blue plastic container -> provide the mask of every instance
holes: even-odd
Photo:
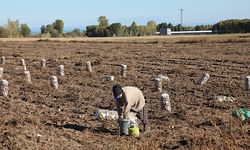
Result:
[[[120,125],[120,135],[129,135],[129,130],[131,122],[129,119],[124,119],[120,122],[119,127]]]

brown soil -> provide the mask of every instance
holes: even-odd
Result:
[[[242,106],[250,107],[249,93],[243,90],[243,78],[249,74],[250,66],[250,43],[196,43],[162,44],[94,43],[64,42],[31,42],[0,42],[0,48],[2,55],[6,57],[6,64],[0,66],[4,68],[4,77],[9,83],[9,97],[0,97],[0,149],[235,149],[250,149],[249,125],[242,125],[240,121],[232,116],[232,112]],[[97,121],[94,114],[97,108],[113,109],[115,105],[111,89],[115,83],[119,83],[123,86],[127,85],[139,87],[145,95],[151,126],[151,131],[141,134],[139,138],[131,137],[120,137],[116,121]],[[171,82],[164,82],[163,89],[170,95],[173,113],[168,113],[160,110],[160,93],[153,91],[152,81],[159,73],[169,76]],[[65,66],[65,77],[59,77],[59,89],[55,90],[50,87],[48,79],[50,75],[55,75],[57,67],[62,64]],[[26,60],[27,68],[31,72],[32,84],[26,83],[23,78],[20,63],[21,57]],[[233,103],[214,103],[213,97],[218,95],[233,96],[237,100]],[[210,73],[210,80],[203,86],[194,84],[203,72]],[[119,64],[128,64],[127,78],[123,79],[119,74]],[[102,82],[100,78],[103,75],[115,75],[115,82]],[[91,61],[93,64],[92,68],[94,72],[90,74],[85,70],[85,61]],[[40,61],[43,57],[47,59],[47,68],[40,69]]]

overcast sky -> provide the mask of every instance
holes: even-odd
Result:
[[[158,23],[165,22],[170,22],[174,24],[180,23],[180,8],[184,9],[184,25],[201,24],[212,24],[224,19],[230,19],[234,18],[237,19],[250,18],[250,0],[90,0],[92,1],[84,0],[12,0],[1,0],[0,7],[0,25],[6,24],[8,18],[11,18],[12,20],[19,19],[20,23],[26,23],[33,28],[39,28],[44,24],[49,24],[58,19],[63,19],[66,27],[77,27],[82,29],[86,26],[92,24],[98,24],[97,20],[99,16],[107,16],[109,23],[120,22],[126,25],[130,25],[133,20],[137,22],[137,24],[145,24],[150,20],[154,20]]]

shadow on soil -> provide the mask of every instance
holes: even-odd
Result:
[[[89,127],[80,126],[82,125],[70,124],[65,124],[64,126],[63,124],[63,128],[69,129],[73,129],[79,131],[83,131]]]
[[[93,130],[93,131],[97,133],[109,133],[113,135],[114,135],[118,134],[117,130],[109,129],[108,129],[104,127],[98,127]]]
[[[54,126],[54,127],[58,128],[62,129],[60,128],[72,129],[78,131],[83,131],[89,128],[89,127],[79,125],[75,124],[70,124],[60,125],[48,123],[46,125],[50,126]]]

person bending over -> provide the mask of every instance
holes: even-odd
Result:
[[[145,99],[141,90],[136,87],[128,86],[126,86],[122,88],[121,85],[117,84],[113,86],[113,91],[114,97],[116,101],[118,116],[119,114],[119,119],[117,120],[121,121],[124,118],[131,118],[129,117],[134,116],[138,117],[138,119],[140,119],[143,124],[143,130],[146,131],[150,130],[148,118],[147,113],[145,106]]]

